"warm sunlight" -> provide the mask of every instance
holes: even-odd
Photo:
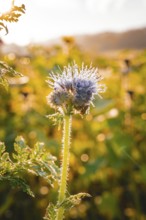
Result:
[[[0,220],[146,220],[146,0],[0,0]]]
[[[12,4],[12,0],[3,0],[5,1],[1,0],[0,1],[0,13],[4,13],[10,10]]]
[[[16,25],[12,23],[8,24],[9,32],[8,36],[2,36],[3,40],[8,43],[15,43],[23,45],[33,42],[42,42],[47,41],[51,39],[57,38],[64,35],[73,35],[90,34],[108,31],[123,31],[135,28],[145,27],[146,23],[146,18],[145,14],[146,8],[146,2],[143,0],[117,0],[104,0],[100,1],[96,0],[54,0],[15,0],[16,5],[25,4],[26,8],[26,15],[21,17],[19,23]],[[3,10],[10,6],[10,0],[5,0],[0,0],[0,10],[2,7]]]

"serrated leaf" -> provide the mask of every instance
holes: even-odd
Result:
[[[50,203],[46,210],[46,213],[44,219],[47,220],[55,220],[56,218],[56,210],[57,212],[56,207],[54,204]]]
[[[80,204],[81,200],[86,197],[91,197],[91,195],[87,193],[79,193],[75,195],[72,195],[66,198],[62,203],[58,204],[57,203],[57,208],[63,207],[65,210],[68,209],[69,209],[79,204]]]
[[[0,180],[3,181],[1,180],[5,181],[3,180],[9,181],[9,182],[13,188],[18,188],[22,190],[22,191],[27,193],[29,195],[33,197],[34,197],[34,195],[29,186],[24,179],[18,177],[12,176],[10,175],[12,174],[5,176],[0,176]]]
[[[26,184],[26,181],[24,179],[20,178],[13,178],[12,180],[11,178],[11,183],[13,187],[17,187],[21,189],[22,189],[22,191],[27,193],[29,195],[33,197],[34,197],[34,195],[30,188],[28,184]]]
[[[19,73],[12,68],[13,67],[8,66],[5,62],[1,61],[0,62],[0,84],[3,85],[6,90],[8,90],[9,85],[7,77],[7,76],[11,75],[9,76],[24,76],[20,73]]]
[[[63,115],[58,112],[50,115],[45,116],[54,123],[52,124],[54,125],[58,125],[58,129],[60,129],[63,122]]]
[[[20,181],[16,181],[21,184],[21,182],[22,182],[23,191],[25,191],[29,194],[32,194],[28,188],[25,182],[22,181],[21,180],[24,175],[28,173],[39,176],[43,178],[52,186],[54,181],[59,181],[60,171],[58,167],[55,163],[56,158],[46,151],[45,146],[44,148],[44,143],[38,143],[33,147],[35,148],[30,148],[26,143],[22,136],[20,136],[16,138],[14,145],[15,152],[12,155],[12,159],[13,157],[14,161],[11,160],[8,153],[6,152],[5,151],[5,147],[3,143],[0,143],[0,167],[1,167],[0,171],[1,181],[3,176],[4,177],[8,179],[7,180],[14,182],[15,179],[19,180],[20,177]]]

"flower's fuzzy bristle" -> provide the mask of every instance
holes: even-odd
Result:
[[[105,91],[105,87],[103,85],[99,84],[99,80],[100,82],[102,78],[98,73],[98,69],[91,66],[89,68],[83,64],[81,68],[79,68],[77,64],[72,64],[74,65],[69,65],[63,69],[62,73],[58,73],[56,74],[52,72],[50,75],[49,80],[47,81],[50,87],[53,88],[53,92],[48,96],[48,101],[52,107],[57,108],[62,106],[63,110],[67,112],[64,113],[73,113],[75,109],[76,110],[82,114],[87,112],[90,106],[91,105],[95,95],[99,95],[100,97],[99,93],[101,93]]]

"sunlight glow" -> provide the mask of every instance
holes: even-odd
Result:
[[[15,5],[25,4],[26,8],[26,14],[22,15],[20,19],[17,24],[8,24],[9,34],[5,36],[2,36],[5,42],[9,43],[11,42],[15,42],[18,44],[24,45],[29,43],[42,42],[65,35],[91,34],[106,31],[123,31],[134,28],[146,26],[146,18],[145,14],[146,8],[146,0],[117,0],[104,0],[100,1],[96,0],[30,0],[15,0]],[[6,10],[10,9],[11,1],[13,0],[0,0],[0,12],[5,9]]]
[[[12,5],[12,0],[5,0],[3,1],[3,0],[0,0],[0,13],[5,13],[11,9],[11,5]],[[5,2],[4,2],[5,1]]]

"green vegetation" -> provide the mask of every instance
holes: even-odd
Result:
[[[60,158],[62,127],[60,130],[45,116],[55,112],[47,105],[46,96],[51,92],[46,82],[49,72],[58,70],[58,64],[61,68],[75,60],[80,66],[83,62],[89,65],[92,61],[93,66],[98,67],[100,72],[104,78],[104,82],[107,86],[107,92],[103,94],[103,99],[97,98],[94,103],[95,107],[91,109],[90,113],[84,121],[79,115],[74,117],[73,122],[72,140],[70,164],[70,171],[68,185],[70,194],[73,195],[83,192],[89,193],[93,197],[85,197],[80,204],[69,210],[66,219],[71,220],[75,219],[82,220],[125,220],[146,219],[146,149],[145,145],[146,141],[146,86],[146,51],[132,51],[128,50],[107,54],[90,55],[82,52],[75,44],[72,38],[71,41],[64,40],[63,46],[58,45],[52,46],[28,46],[26,55],[12,53],[4,54],[0,51],[0,60],[6,63],[16,71],[22,73],[23,77],[6,74],[4,81],[9,83],[9,87],[6,91],[1,83],[0,86],[0,140],[5,143],[7,152],[9,152],[9,158],[7,153],[2,153],[7,165],[6,169],[11,169],[11,173],[7,172],[0,185],[0,219],[5,220],[11,219],[16,220],[41,220],[45,214],[46,208],[49,202],[55,202],[58,195],[58,191],[57,176],[54,176],[54,188],[50,187],[47,181],[44,177],[45,174],[38,165],[33,154],[34,150],[34,145],[38,142],[44,142],[44,157],[40,151],[40,157],[44,160],[50,155]],[[22,157],[26,154],[27,160],[32,162],[27,165],[30,171],[21,176],[17,175],[17,169],[26,168],[25,164],[13,163],[18,161],[16,152],[20,150],[24,151]],[[8,180],[13,173],[14,182],[11,183],[15,186],[15,178],[19,178],[23,183],[23,190],[35,195],[35,198],[31,197],[19,189],[19,187],[11,188]],[[58,171],[57,167],[61,165],[58,159],[54,164],[56,171],[53,175],[57,175]],[[67,200],[65,206],[71,207],[72,205]],[[22,141],[13,147],[15,141]],[[22,140],[20,137],[16,139],[17,136],[23,136]],[[50,169],[51,174],[55,169]],[[5,165],[3,163],[2,168],[3,170]],[[50,208],[54,205],[50,203]],[[23,142],[23,137],[26,141]]]

